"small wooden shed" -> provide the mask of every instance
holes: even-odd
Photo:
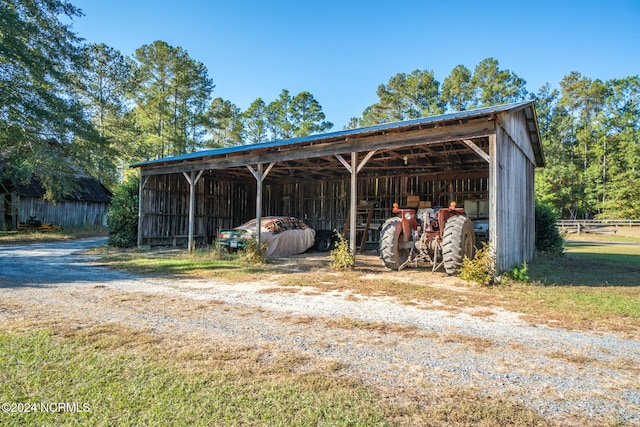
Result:
[[[359,207],[367,206],[372,213],[371,222],[366,235],[358,237],[358,227],[351,227],[349,235],[354,253],[356,239],[376,248],[378,228],[391,214],[393,202],[405,206],[409,200],[418,200],[436,206],[446,206],[453,200],[487,222],[489,239],[494,243],[498,271],[532,260],[535,251],[534,206],[534,169],[544,165],[534,102],[521,102],[406,121],[271,142],[203,151],[139,163],[131,166],[140,169],[139,243],[152,245],[210,243],[219,229],[238,226],[246,220],[264,215],[287,215],[304,219],[312,228],[342,230],[345,223],[360,224]]]
[[[26,223],[31,217],[44,223],[58,225],[62,227],[79,227],[87,225],[106,225],[106,217],[112,194],[98,179],[85,175],[79,175],[75,177],[73,190],[56,203],[52,203],[42,198],[46,192],[35,176],[27,183],[6,179],[0,182],[0,230],[18,230],[18,223]]]

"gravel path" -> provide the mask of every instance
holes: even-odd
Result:
[[[389,298],[360,296],[337,292],[273,292],[273,284],[257,283],[225,284],[202,280],[173,280],[143,278],[93,265],[91,256],[77,254],[82,250],[103,243],[99,238],[79,241],[0,247],[1,321],[33,311],[43,318],[84,318],[95,322],[114,323],[183,335],[197,333],[217,342],[247,344],[275,352],[293,351],[320,363],[339,362],[344,368],[341,373],[375,385],[428,390],[440,387],[461,386],[482,390],[490,395],[506,394],[552,420],[572,425],[572,415],[594,420],[618,420],[630,425],[640,425],[640,381],[637,376],[640,359],[640,340],[622,338],[612,334],[581,332],[531,325],[521,320],[517,314],[493,307],[484,309],[482,317],[470,312],[453,312],[433,306],[405,306]],[[366,327],[340,328],[336,322],[344,319]]]

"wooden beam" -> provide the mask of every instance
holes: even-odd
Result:
[[[260,178],[258,174],[252,166],[253,165],[246,165],[247,169],[249,170],[256,180],[259,180]]]
[[[339,154],[334,155],[347,170],[350,173],[352,173],[351,165]]]
[[[357,167],[356,173],[359,173],[362,169],[376,152],[378,150],[373,150],[366,154],[366,155],[364,158]]]
[[[489,154],[488,154],[478,146],[472,141],[468,139],[463,139],[462,141],[477,154],[488,163],[490,162]]]
[[[300,146],[282,146],[277,149],[265,149],[261,151],[241,153],[236,155],[216,158],[206,158],[162,163],[156,166],[150,165],[141,167],[142,175],[156,175],[206,169],[221,169],[252,164],[294,160],[318,157],[334,156],[349,152],[355,152],[390,149],[457,141],[474,138],[485,137],[495,132],[495,122],[484,119],[455,125],[381,135],[377,135],[358,139],[349,139],[324,143],[320,141],[312,145]]]
[[[263,175],[262,177],[263,181],[267,176],[275,164],[277,162],[274,162],[270,163],[266,170],[265,170]]]

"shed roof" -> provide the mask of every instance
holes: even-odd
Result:
[[[175,164],[183,164],[208,159],[224,158],[229,156],[247,153],[252,153],[293,149],[297,147],[308,147],[314,144],[337,142],[346,142],[355,139],[361,139],[371,136],[408,131],[415,129],[431,128],[466,122],[486,117],[490,118],[496,114],[524,110],[527,121],[527,128],[534,153],[536,166],[544,166],[544,160],[533,100],[516,103],[506,104],[459,112],[383,124],[372,126],[281,140],[277,140],[253,144],[198,151],[192,153],[135,163],[130,166],[136,168],[141,168]]]
[[[62,200],[71,200],[98,203],[109,203],[111,199],[112,193],[101,183],[97,179],[87,176],[79,176],[74,179],[74,187],[69,194],[62,197]],[[2,181],[0,191],[17,192],[20,196],[24,197],[41,198],[46,192],[36,177],[33,177],[29,183],[24,184],[18,181],[8,180]]]

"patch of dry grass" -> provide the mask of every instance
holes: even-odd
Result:
[[[71,228],[60,231],[52,232],[36,232],[14,231],[0,231],[0,245],[7,245],[51,242],[78,239],[92,237],[103,237],[107,236],[107,229],[101,226],[87,226],[85,227]]]
[[[300,288],[288,287],[269,287],[271,288],[266,288],[260,289],[256,292],[261,293],[267,294],[278,293],[300,293],[301,289]]]
[[[419,336],[423,333],[420,329],[414,326],[410,325],[396,323],[376,322],[369,322],[345,317],[341,317],[336,319],[322,319],[322,321],[326,327],[346,329],[359,329],[369,331],[374,331],[381,334],[388,334],[393,333],[405,337],[414,337]]]
[[[446,343],[459,343],[467,346],[474,350],[475,352],[480,353],[488,349],[496,346],[496,343],[492,340],[485,338],[456,333],[444,333],[439,335],[439,341]]]
[[[560,360],[567,362],[581,365],[595,363],[596,359],[592,357],[588,357],[581,354],[577,354],[573,353],[570,354],[561,352],[555,352],[547,354],[548,357]]]
[[[0,231],[0,245],[10,245],[21,244],[38,243],[60,241],[74,239],[74,236],[58,232],[49,232],[45,233],[37,232],[7,231]]]
[[[493,310],[482,308],[474,308],[466,312],[468,313],[468,314],[475,317],[486,318],[495,316],[495,312]]]
[[[305,409],[297,422],[314,423],[317,404],[331,416],[332,411],[338,410],[337,416],[344,422],[348,417],[357,425],[420,425],[443,426],[454,424],[461,425],[495,425],[502,422],[511,425],[551,425],[546,420],[505,396],[489,396],[475,390],[427,386],[428,394],[417,390],[403,389],[401,400],[396,388],[365,387],[359,380],[340,374],[349,367],[339,360],[321,360],[315,363],[304,357],[272,348],[221,342],[213,343],[196,335],[174,336],[147,329],[138,329],[116,324],[86,324],[86,320],[78,321],[66,318],[44,321],[0,322],[0,334],[7,333],[20,337],[31,334],[48,323],[56,348],[77,347],[87,359],[96,357],[105,360],[101,354],[119,354],[127,357],[117,360],[118,367],[107,368],[130,372],[137,371],[136,377],[147,378],[140,370],[149,370],[149,375],[157,376],[159,367],[163,373],[162,384],[170,384],[174,381],[190,385],[195,378],[207,379],[207,390],[220,387],[242,393],[246,404],[238,405],[233,419],[247,419],[253,407],[252,402],[263,402],[266,395],[278,400],[276,404],[285,413],[296,410],[298,399],[305,399]],[[206,423],[231,422],[232,419],[197,413],[195,420]],[[90,391],[94,387],[92,378],[78,379],[73,380],[76,388]],[[137,383],[137,394],[147,394],[152,386],[146,379]],[[99,394],[113,402],[120,402],[121,395],[108,397],[111,392],[103,389]],[[109,405],[94,404],[95,412],[109,410]],[[156,399],[164,399],[163,394],[154,391],[154,405],[163,405]],[[171,395],[171,404],[176,406],[182,397]],[[75,396],[94,402],[93,397]],[[283,419],[281,413],[271,420]],[[126,404],[118,411],[128,411]],[[56,367],[49,362],[47,366],[52,370]],[[272,395],[272,390],[280,390],[277,395]],[[56,392],[65,395],[65,388]],[[76,372],[68,372],[75,379]]]

